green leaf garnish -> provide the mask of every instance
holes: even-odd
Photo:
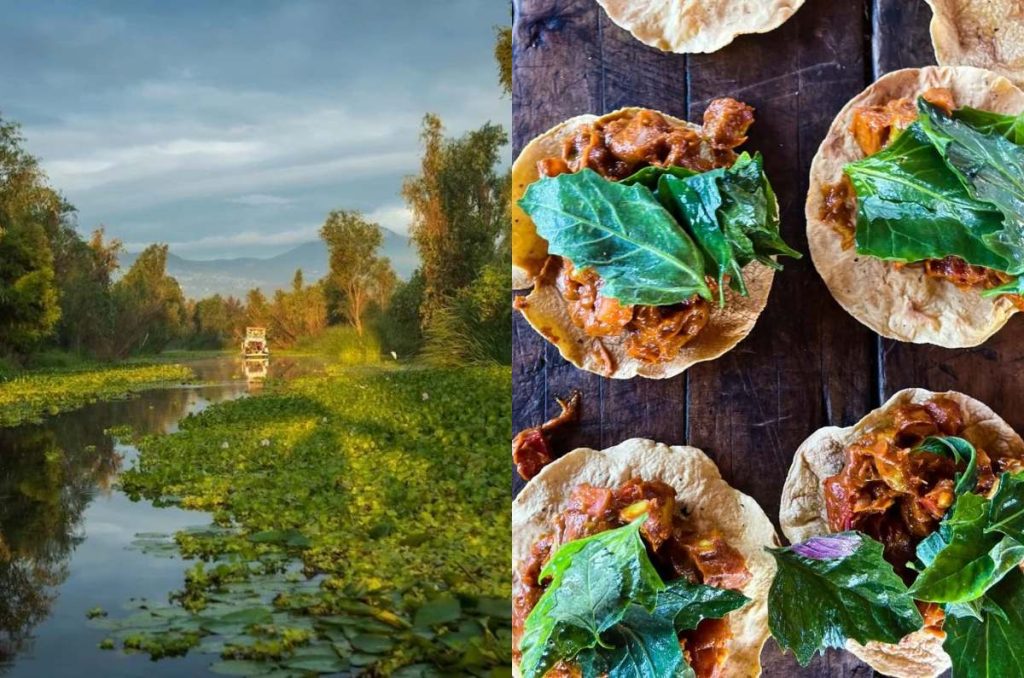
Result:
[[[702,619],[720,618],[749,602],[741,593],[677,580],[666,586],[649,560],[639,532],[646,515],[631,524],[563,545],[554,555],[541,573],[541,580],[550,579],[547,589],[526,619],[520,645],[523,654],[520,666],[524,678],[539,678],[560,660],[579,664],[584,676],[607,675],[611,678],[678,676],[693,675],[680,652],[678,633],[695,628]]]
[[[591,170],[585,169],[577,173],[541,179],[529,186],[519,204],[536,224],[538,234],[547,241],[551,253],[566,257],[578,268],[593,268],[604,281],[602,293],[625,304],[666,305],[684,301],[696,295],[710,300],[712,294],[705,281],[703,256],[686,233],[644,185],[627,186],[607,180]]]
[[[770,630],[781,647],[793,651],[801,665],[806,665],[815,654],[827,648],[842,648],[848,638],[864,644],[872,639],[892,643],[923,626],[923,619],[903,582],[883,558],[883,548],[880,543],[858,532],[845,532],[812,539],[789,547],[768,550],[776,559],[778,570],[769,593],[768,604]]]
[[[548,241],[550,252],[567,258],[578,268],[593,268],[604,281],[603,294],[626,304],[665,305],[689,300],[694,294],[710,300],[712,294],[704,279],[705,272],[719,280],[719,303],[724,304],[725,278],[738,293],[747,294],[741,269],[754,260],[776,269],[782,268],[773,258],[777,255],[801,257],[780,238],[777,200],[763,171],[762,157],[741,154],[732,167],[700,173],[681,167],[647,167],[619,182],[608,181],[590,170],[540,179],[529,187],[519,204],[535,222],[539,235]]]
[[[1024,577],[1019,568],[1015,568],[982,599],[983,603],[979,606],[981,619],[968,616],[958,616],[947,614],[944,626],[946,637],[943,647],[951,658],[955,678],[998,678],[1024,675]]]
[[[1000,476],[999,485],[991,500],[990,521],[985,529],[986,533],[996,531],[1014,539],[1024,545],[1024,473],[1005,473]]]
[[[949,457],[954,459],[958,464],[964,464],[965,470],[957,474],[955,478],[955,492],[957,496],[973,490],[977,483],[977,456],[975,447],[965,439],[953,436],[931,436],[926,438],[916,447],[914,451],[922,451]]]

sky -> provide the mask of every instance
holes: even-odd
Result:
[[[271,256],[313,239],[331,209],[359,209],[395,232],[407,233],[410,218],[399,193],[403,177],[419,171],[419,127],[426,111],[438,113],[453,136],[491,121],[510,126],[512,105],[499,88],[494,54],[494,26],[511,21],[506,0],[245,0],[84,2],[0,0],[0,117],[21,123],[28,151],[39,158],[53,185],[78,208],[79,229],[85,234],[101,224],[133,252],[152,242],[169,242],[172,252],[195,259],[241,256]]]

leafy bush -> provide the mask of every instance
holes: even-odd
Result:
[[[373,323],[381,339],[385,353],[395,352],[402,359],[410,358],[418,354],[422,347],[423,339],[419,310],[423,300],[424,288],[424,280],[420,271],[416,271],[408,281],[398,284],[385,310],[378,313]]]
[[[366,365],[380,363],[382,353],[381,344],[374,331],[368,327],[360,337],[354,327],[343,325],[330,327],[316,336],[303,338],[295,344],[294,351],[323,355],[343,365]]]

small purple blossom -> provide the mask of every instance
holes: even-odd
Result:
[[[792,545],[792,549],[797,555],[815,560],[822,560],[844,558],[853,555],[862,542],[858,534],[850,533],[844,533],[830,536],[814,537],[804,542]]]

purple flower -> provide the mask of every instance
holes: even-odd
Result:
[[[840,534],[812,538],[806,541],[792,546],[792,551],[803,557],[815,560],[822,560],[844,558],[853,555],[861,543],[861,537],[855,533],[842,533]]]

